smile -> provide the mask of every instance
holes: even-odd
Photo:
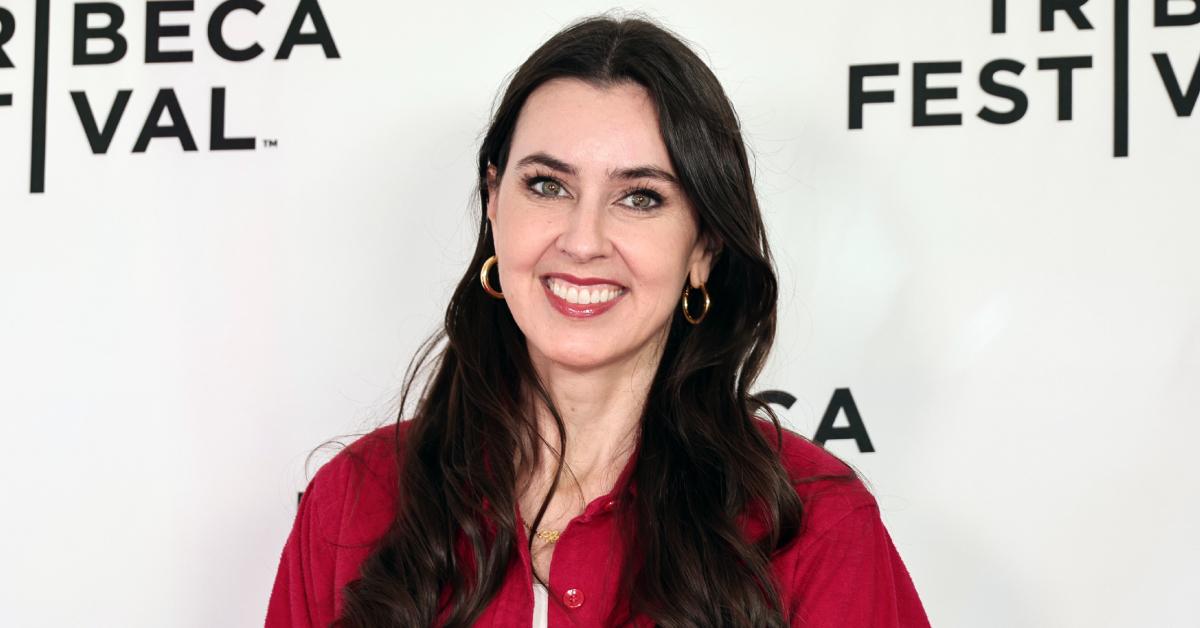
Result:
[[[579,280],[572,277],[578,283],[560,276],[546,276],[542,281],[548,300],[560,313],[572,318],[587,318],[600,315],[613,307],[624,295],[628,290],[622,286],[612,283],[599,283],[595,280]]]

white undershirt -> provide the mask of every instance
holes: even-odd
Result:
[[[533,628],[548,628],[548,594],[546,588],[540,583],[535,581],[533,587],[534,599]]]

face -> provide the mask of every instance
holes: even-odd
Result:
[[[489,172],[488,215],[493,230],[500,285],[510,312],[525,335],[532,361],[580,370],[658,355],[687,280],[696,288],[707,279],[713,257],[698,234],[696,215],[679,185],[659,129],[656,109],[646,89],[631,82],[600,89],[575,79],[554,79],[539,86],[528,98],[519,115],[505,172],[497,180],[494,165]]]

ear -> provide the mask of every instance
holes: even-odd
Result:
[[[704,235],[699,237],[692,250],[689,261],[689,283],[694,288],[698,288],[707,282],[712,266],[719,254],[722,247],[720,243],[710,236]]]
[[[499,191],[499,182],[497,176],[497,170],[495,165],[489,164],[487,167],[487,174],[486,181],[487,187],[486,194],[488,195],[487,208],[487,214],[488,220],[494,223],[496,217],[496,213]]]

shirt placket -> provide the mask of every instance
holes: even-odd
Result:
[[[560,628],[570,626],[597,626],[602,622],[611,605],[612,581],[614,561],[618,559],[620,550],[616,545],[616,531],[612,514],[616,502],[609,494],[590,503],[584,513],[570,521],[556,543],[551,562],[549,596],[555,599],[549,603],[548,622],[549,628]]]

